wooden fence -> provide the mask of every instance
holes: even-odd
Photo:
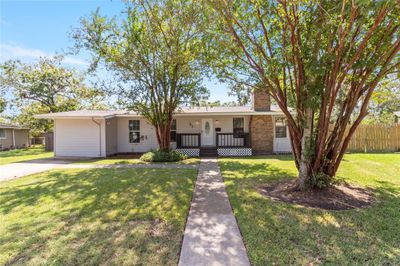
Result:
[[[380,125],[360,125],[355,132],[350,142],[347,150],[357,152],[387,152],[400,151],[400,124],[390,126]]]

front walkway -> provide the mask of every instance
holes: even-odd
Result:
[[[235,218],[233,214],[218,165],[216,159],[202,159],[200,165],[193,198],[185,230],[179,263],[180,266],[211,265],[250,265],[242,238]]]

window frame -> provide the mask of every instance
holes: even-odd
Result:
[[[171,142],[175,143],[176,141],[177,129],[177,123],[176,119],[172,119],[171,123],[170,132],[170,142]]]
[[[274,123],[274,135],[276,139],[283,139],[287,138],[288,134],[287,133],[287,120],[285,118],[281,117],[277,118],[275,118]],[[284,128],[284,131],[280,132],[280,133],[284,132],[284,136],[277,134],[277,128],[281,129]],[[277,121],[283,121],[283,124],[285,125],[281,125],[277,126]]]
[[[0,128],[0,133],[2,131],[4,135],[5,136],[1,136],[0,134],[0,139],[7,139],[6,134],[6,130],[4,128]]]
[[[140,119],[132,119],[128,120],[128,140],[129,144],[140,144],[141,142],[141,123]],[[131,142],[131,133],[138,133],[138,141],[136,142]],[[138,121],[138,129],[131,129],[131,121]]]
[[[233,138],[242,138],[244,137],[244,133],[245,121],[244,117],[234,117],[233,116],[232,121]],[[241,119],[243,122],[242,127],[235,127],[235,119]]]

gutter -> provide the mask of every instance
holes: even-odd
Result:
[[[101,123],[97,122],[94,117],[91,117],[91,119],[94,123],[98,125],[99,129],[99,156],[102,157],[101,153],[102,149],[102,144],[101,146],[102,141],[101,136]]]

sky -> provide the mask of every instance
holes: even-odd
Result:
[[[71,30],[79,26],[79,19],[84,16],[88,16],[93,11],[100,7],[101,13],[110,16],[120,15],[124,5],[122,1],[110,0],[71,0],[67,1],[55,0],[0,0],[0,62],[10,59],[19,59],[25,62],[32,62],[41,56],[49,56],[68,51],[73,44],[70,35]],[[210,101],[218,101],[225,102],[234,100],[236,99],[227,95],[227,86],[218,82],[218,80],[214,79],[205,82],[205,86],[210,90]],[[87,67],[89,58],[88,54],[82,53],[72,56],[66,56],[64,62],[67,66],[83,70]]]

